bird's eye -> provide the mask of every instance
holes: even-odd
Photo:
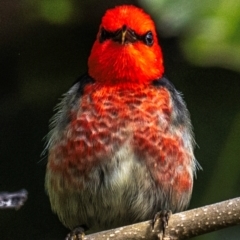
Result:
[[[100,31],[100,35],[99,39],[100,43],[104,42],[106,40],[111,38],[112,37],[112,33],[108,31],[103,28],[102,27]]]
[[[146,33],[144,37],[144,43],[149,46],[152,46],[154,41],[153,40],[153,35],[151,31],[150,31]]]

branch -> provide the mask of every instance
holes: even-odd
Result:
[[[24,189],[21,190],[17,192],[12,193],[4,192],[0,192],[0,209],[14,209],[18,210],[19,208],[23,206],[24,203],[27,199],[28,192]]]
[[[178,240],[187,239],[192,237],[201,235],[206,233],[236,225],[240,223],[240,197],[234,199],[214,204],[191,210],[175,214],[171,216],[168,225],[166,229],[166,234],[163,240]],[[157,237],[162,235],[159,230],[161,229],[160,223],[156,224],[154,232],[151,228],[151,221],[147,221],[139,223],[114,229],[85,236],[83,240],[95,240],[93,239],[102,240],[110,239],[117,240],[121,240],[125,239],[132,240],[142,239],[155,240],[160,239]]]

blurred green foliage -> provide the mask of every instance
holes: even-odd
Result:
[[[78,20],[81,19],[81,12],[76,12],[74,1],[66,0],[41,0],[43,1],[35,0],[24,0],[24,5],[31,9],[31,13],[27,15],[25,15],[26,19],[31,23],[33,21],[45,21],[51,24],[54,24],[59,25],[68,24],[74,21],[76,14],[78,14]]]
[[[106,9],[121,4],[132,4],[142,7],[151,14],[156,23],[163,52],[167,76],[184,95],[190,111],[198,146],[195,153],[204,170],[199,172],[195,184],[191,208],[224,200],[240,195],[239,159],[240,149],[240,0],[234,0],[152,0],[146,1],[122,0],[90,1],[66,0],[12,0],[10,1],[0,1],[0,77],[1,81],[0,96],[0,165],[0,191],[15,191],[25,187],[29,192],[29,199],[25,207],[18,211],[5,211],[0,213],[0,230],[2,239],[61,239],[67,232],[52,212],[44,188],[44,177],[46,158],[39,157],[44,145],[42,139],[48,131],[48,121],[52,114],[52,110],[62,93],[66,92],[77,77],[87,71],[87,60],[92,44],[95,39],[101,18]],[[229,239],[236,240],[240,238],[240,228],[236,227],[195,238],[203,240]]]
[[[52,23],[56,23],[61,24],[68,22],[68,21],[71,17],[73,9],[73,6],[70,1],[66,0],[43,0],[41,1],[37,1],[37,4],[39,4],[38,9],[39,7],[40,14],[42,17],[44,19]]]
[[[211,1],[207,0],[184,0],[180,1],[168,0],[155,0],[147,1],[141,0],[141,2],[153,15],[158,21],[162,32],[168,36],[175,35],[180,35],[181,37],[184,53],[187,59],[195,64],[203,66],[217,66],[240,71],[240,0],[215,0]]]

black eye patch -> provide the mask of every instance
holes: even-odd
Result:
[[[110,39],[114,37],[114,33],[116,32],[111,32],[106,30],[103,28],[101,28],[100,33],[99,42],[101,43],[108,39]]]
[[[121,28],[113,32],[114,31],[109,31],[102,27],[100,31],[99,42],[102,43],[107,40],[110,39],[114,39],[121,31],[126,30],[126,26],[124,24],[123,28]],[[148,46],[152,46],[154,42],[154,40],[153,35],[151,31],[149,31],[142,35],[137,34],[134,30],[130,29],[127,30],[130,32],[131,32],[131,34],[135,36],[138,41],[141,41]]]

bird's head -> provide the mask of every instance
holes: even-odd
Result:
[[[150,17],[143,10],[131,5],[122,5],[108,10],[103,17],[96,40],[92,48],[90,56],[88,60],[89,74],[98,82],[103,82],[111,84],[128,83],[147,83],[162,76],[164,70],[161,50],[159,46],[154,23]]]

